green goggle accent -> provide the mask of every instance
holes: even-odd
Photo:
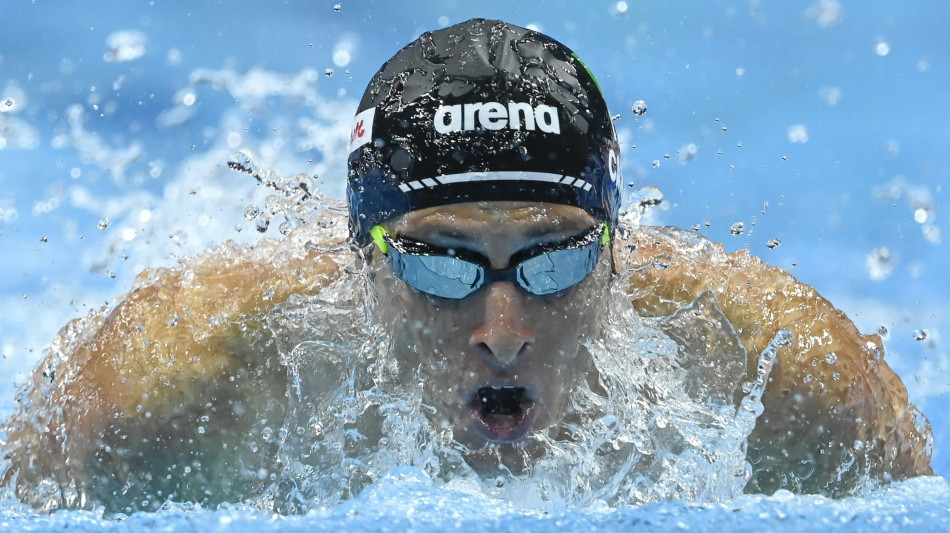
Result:
[[[434,296],[451,299],[465,298],[485,285],[498,281],[512,282],[531,294],[543,295],[556,293],[576,285],[588,277],[596,267],[602,250],[610,241],[608,225],[603,223],[562,242],[540,244],[521,251],[512,256],[509,267],[501,269],[491,268],[487,258],[475,252],[461,248],[442,248],[424,242],[394,237],[382,226],[374,226],[370,231],[373,240],[384,255],[393,274],[415,289]]]

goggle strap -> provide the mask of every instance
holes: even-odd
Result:
[[[387,230],[380,225],[376,225],[371,228],[369,232],[373,240],[377,246],[383,254],[388,254],[388,250],[389,246],[384,237],[388,233]]]

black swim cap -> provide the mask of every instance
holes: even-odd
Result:
[[[417,209],[473,201],[535,201],[572,205],[583,209],[599,220],[616,223],[620,201],[619,147],[609,112],[596,81],[576,55],[562,44],[538,32],[494,20],[475,19],[423,35],[398,52],[375,74],[362,98],[351,133],[347,190],[351,236],[358,245],[368,242],[369,229],[381,222]]]

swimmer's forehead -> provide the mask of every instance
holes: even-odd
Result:
[[[396,219],[387,226],[397,234],[428,241],[431,237],[449,237],[461,239],[482,239],[487,235],[502,233],[519,235],[531,240],[572,236],[594,225],[596,221],[590,214],[577,207],[539,202],[510,202],[495,201],[462,203],[423,209],[411,212]]]

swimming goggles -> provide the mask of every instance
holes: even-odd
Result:
[[[586,279],[596,267],[603,247],[610,242],[609,230],[606,223],[601,223],[589,230],[561,242],[539,244],[512,255],[509,267],[500,269],[491,268],[487,258],[480,254],[463,248],[445,248],[405,238],[391,236],[386,229],[378,225],[370,230],[371,237],[384,255],[394,275],[421,292],[448,299],[463,299],[486,285],[498,281],[509,281],[534,295],[547,295],[567,289]]]

